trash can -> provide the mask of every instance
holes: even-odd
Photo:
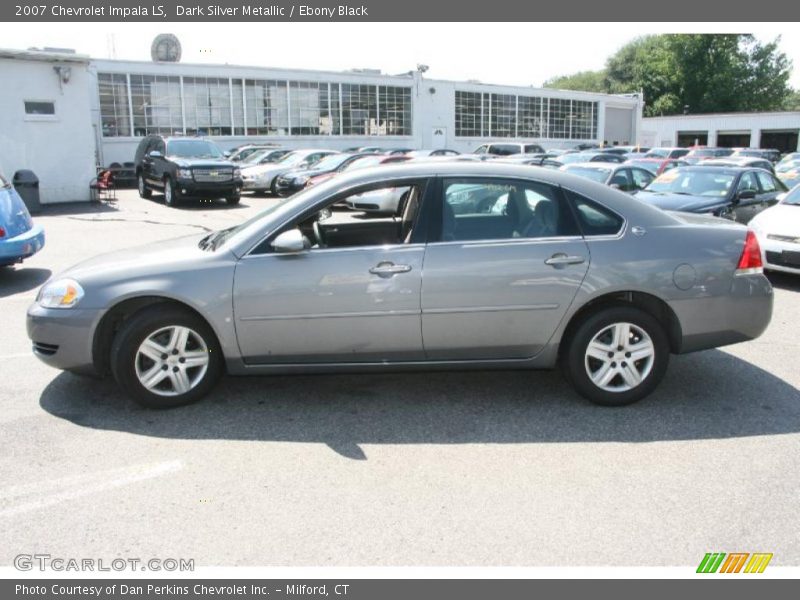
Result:
[[[41,207],[39,191],[39,179],[33,171],[29,170],[20,170],[13,174],[13,185],[17,192],[20,196],[31,214],[35,214],[40,212]]]

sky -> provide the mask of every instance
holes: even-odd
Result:
[[[465,80],[472,79],[487,83],[538,86],[551,77],[603,68],[606,58],[636,36],[653,33],[752,33],[763,42],[782,36],[780,46],[795,65],[790,84],[800,89],[800,36],[796,35],[796,23],[700,23],[303,23],[174,23],[160,24],[142,23],[88,24],[20,23],[4,30],[0,46],[17,49],[32,47],[67,47],[96,58],[113,58],[150,61],[150,43],[157,33],[174,33],[181,40],[184,63],[213,63],[341,71],[354,68],[375,68],[389,74],[408,72],[421,63],[430,66],[426,76],[435,79]]]

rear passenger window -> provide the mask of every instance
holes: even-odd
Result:
[[[620,216],[603,206],[576,193],[570,191],[566,191],[567,194],[574,206],[583,235],[588,236],[596,236],[617,235],[622,229],[624,221]]]
[[[766,193],[776,191],[778,188],[775,182],[770,174],[765,172],[758,172],[757,174],[758,180],[761,186],[762,191]]]
[[[441,241],[500,240],[520,238],[542,238],[580,235],[572,213],[561,197],[560,191],[552,186],[535,182],[522,182],[515,180],[497,180],[466,179],[462,180],[444,180],[444,190]]]

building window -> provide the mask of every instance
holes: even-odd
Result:
[[[228,78],[200,78],[184,77],[183,84],[186,135],[195,135],[227,136],[232,135],[230,86]]]
[[[55,104],[51,101],[24,101],[24,106],[26,115],[35,116],[55,116]]]
[[[245,121],[244,108],[244,82],[240,79],[232,79],[231,84],[232,112],[233,114],[233,134],[239,136],[244,135],[244,125]]]
[[[183,133],[183,121],[181,111],[181,91],[180,78],[175,76],[161,76],[135,75],[131,74],[130,79],[131,103],[132,108],[134,135],[141,136],[150,134],[179,135]]]
[[[500,138],[505,137],[516,137],[516,96],[512,95],[495,94],[491,94],[491,109],[490,114],[491,132],[491,136]]]
[[[378,135],[377,116],[377,95],[375,86],[356,84],[342,84],[342,135]]]
[[[455,136],[460,137],[486,137],[503,138],[507,137],[563,139],[595,139],[597,130],[597,102],[555,98],[547,98],[501,94],[455,91]]]
[[[480,137],[483,135],[482,130],[483,123],[482,118],[483,114],[482,103],[482,98],[483,94],[473,92],[455,91],[455,135],[458,137]]]
[[[100,114],[102,133],[103,137],[131,136],[130,123],[130,110],[128,92],[127,76],[123,74],[98,74]]]
[[[411,95],[411,89],[407,87],[379,86],[379,128],[378,135],[399,136],[412,136]]]
[[[518,136],[523,138],[530,137],[538,138],[546,136],[542,114],[542,107],[543,99],[539,97],[518,96]]]
[[[288,135],[289,125],[287,86],[286,81],[268,80],[245,80],[245,93],[247,112],[246,126],[248,135],[274,135],[283,136]]]
[[[289,83],[289,99],[291,118],[291,135],[329,135],[332,131],[332,122],[329,105],[329,91],[327,83],[311,82],[294,82]]]

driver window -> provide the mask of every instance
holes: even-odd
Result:
[[[746,190],[751,190],[757,193],[758,187],[754,174],[752,172],[748,172],[743,174],[740,180],[738,188],[739,192]]]
[[[405,244],[410,243],[411,235],[418,216],[421,202],[421,192],[425,187],[420,183],[377,188],[343,197],[339,196],[316,213],[293,226],[301,231],[311,251],[342,248]],[[254,254],[272,253],[271,237],[254,250]]]

